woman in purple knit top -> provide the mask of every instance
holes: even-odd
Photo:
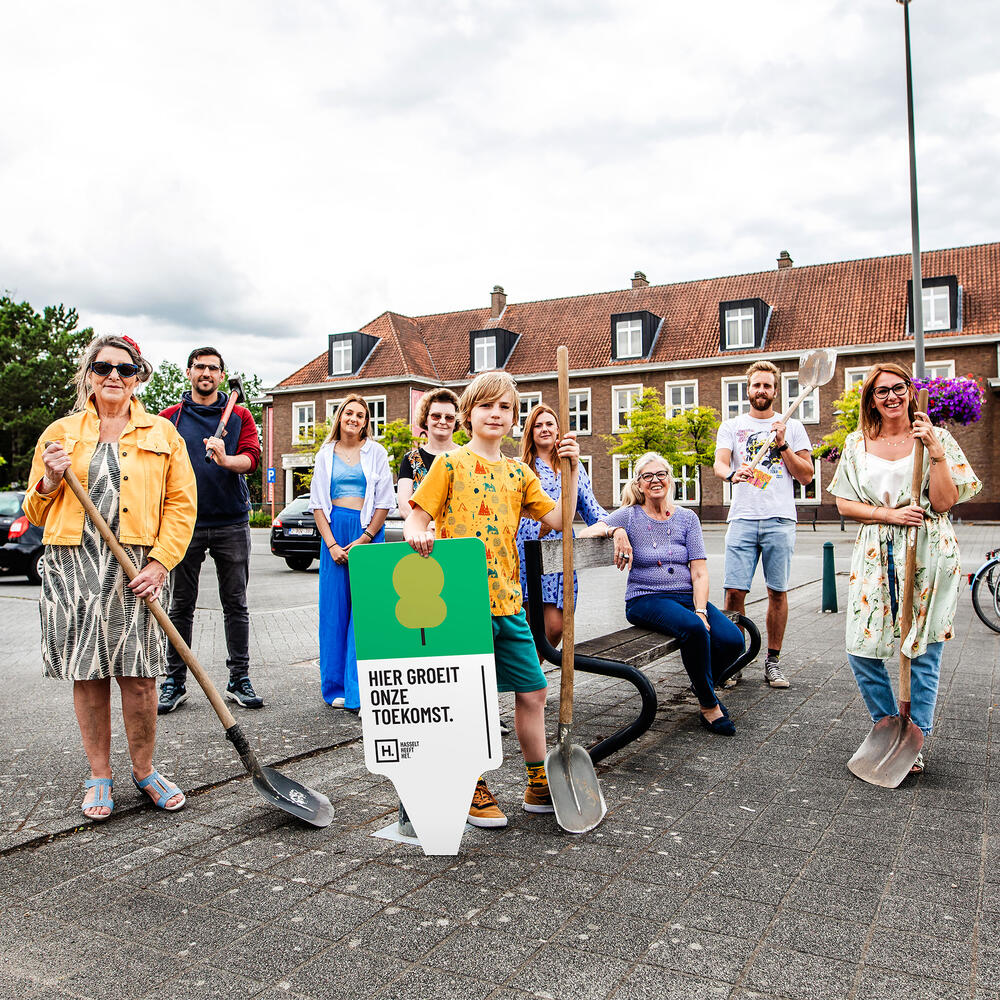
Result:
[[[636,462],[633,480],[623,490],[622,507],[579,534],[614,537],[616,567],[629,570],[626,591],[626,619],[631,623],[680,639],[682,660],[700,704],[702,724],[713,733],[730,736],[736,731],[727,711],[714,692],[714,681],[744,650],[742,631],[727,617],[708,601],[709,585],[706,556],[700,522],[694,511],[673,504],[672,468],[658,453],[648,452]]]

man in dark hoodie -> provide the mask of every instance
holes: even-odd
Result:
[[[229,397],[218,389],[225,377],[224,361],[215,347],[203,347],[190,352],[186,374],[192,390],[183,394],[181,402],[162,411],[161,415],[171,421],[185,440],[197,480],[198,502],[195,531],[183,561],[173,570],[171,617],[181,635],[190,646],[201,568],[207,551],[214,560],[223,611],[230,677],[225,697],[247,708],[262,708],[263,700],[255,693],[249,678],[249,616],[246,595],[250,563],[249,493],[244,476],[256,470],[262,455],[255,423],[248,409],[236,404],[221,436],[214,436]],[[168,673],[160,688],[158,714],[170,713],[186,700],[186,666],[172,646],[168,652]]]

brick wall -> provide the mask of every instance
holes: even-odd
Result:
[[[629,385],[653,386],[663,400],[666,381],[698,381],[698,403],[723,412],[722,379],[743,376],[746,365],[721,365],[636,374],[623,367],[620,374],[583,379],[570,377],[570,390],[590,388],[591,434],[580,436],[581,453],[590,456],[595,492],[600,502],[609,509],[613,506],[613,462],[603,436],[612,435],[613,388]],[[992,473],[1000,461],[1000,404],[988,390],[983,419],[976,425],[951,429],[985,486],[978,498],[958,509],[964,519],[1000,519],[1000,487]],[[276,397],[274,432],[274,463],[278,470],[275,497],[276,507],[285,503],[281,455],[292,451],[292,404],[314,399],[318,421],[324,420],[326,400],[342,397],[342,389],[295,393]],[[834,428],[834,401],[845,389],[845,368],[864,368],[883,358],[910,364],[913,356],[897,352],[840,357],[832,381],[819,389],[819,422],[805,425],[813,445]],[[934,348],[931,344],[927,351],[927,363],[954,360],[957,376],[973,373],[985,379],[997,375],[996,347],[990,344],[956,348]],[[819,504],[800,504],[799,520],[837,520],[836,505],[826,490],[836,466],[828,462],[820,462]],[[409,419],[409,383],[362,389],[364,396],[386,395],[386,420]],[[703,516],[706,520],[724,520],[728,510],[723,501],[723,483],[707,468],[702,468]],[[543,401],[558,410],[556,382],[521,379],[518,387],[524,392],[541,392]],[[795,362],[777,362],[782,372],[795,372]]]

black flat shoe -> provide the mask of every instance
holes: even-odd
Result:
[[[735,726],[726,713],[720,718],[710,722],[700,711],[699,717],[703,726],[715,735],[730,736],[734,736],[736,731]]]

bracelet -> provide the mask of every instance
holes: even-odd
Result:
[[[730,472],[730,473],[726,478],[726,482],[732,483],[736,470],[734,470]]]
[[[695,608],[694,611],[696,614],[703,615],[707,616],[707,608]]]
[[[327,543],[327,546],[328,550],[332,552],[334,548],[335,548],[337,543],[333,542],[334,543]]]
[[[932,456],[930,460],[932,465],[935,465],[946,461],[946,455],[941,455],[943,456],[936,458]]]
[[[363,530],[362,534],[368,537],[370,541],[374,541],[374,536],[369,532],[367,528],[363,529]]]

